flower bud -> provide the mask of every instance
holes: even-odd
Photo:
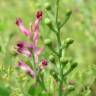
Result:
[[[63,57],[60,58],[60,63],[65,64],[69,63],[68,62],[68,59]]]
[[[47,59],[43,59],[42,61],[42,65],[45,66],[49,65],[48,64],[46,60]]]
[[[51,46],[51,42],[52,43],[50,39],[45,39],[44,43],[45,41],[45,45],[50,46]]]
[[[72,14],[72,10],[68,9],[66,11],[66,16],[70,16]]]
[[[73,70],[76,66],[77,68],[78,63],[77,65],[77,62],[73,62],[71,66],[71,67]]]
[[[55,63],[55,59],[53,55],[51,55],[50,54],[49,59],[52,63]]]
[[[39,10],[38,12],[37,10],[36,17],[38,19],[42,18],[43,12]]]
[[[66,41],[67,44],[71,44],[75,41],[73,39],[69,38],[67,38]]]
[[[58,75],[58,73],[54,70],[50,70],[50,74],[52,75],[54,79],[58,81],[59,80]]]
[[[51,8],[51,7],[50,3],[46,2],[48,3],[45,3],[45,8],[46,10],[50,10]]]
[[[45,18],[45,24],[50,27],[52,26],[52,22],[49,18]]]

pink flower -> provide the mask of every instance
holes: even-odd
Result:
[[[39,55],[41,54],[44,49],[44,47],[40,48],[36,47],[33,47],[34,57],[35,64],[39,63],[38,62]]]
[[[48,64],[46,60],[47,59],[43,59],[42,61],[42,65],[45,66],[49,65]]]
[[[27,36],[30,36],[31,32],[25,28],[21,19],[19,18],[16,19],[16,24],[19,28],[22,33]]]
[[[42,18],[42,11],[37,11],[36,15],[36,19],[33,25],[32,26],[32,31],[34,32],[33,41],[33,49],[34,55],[35,63],[38,63],[38,58],[40,54],[44,49],[44,47],[40,48],[37,47],[38,43],[39,35],[39,30],[40,32],[39,28],[39,24]]]
[[[35,76],[35,72],[26,64],[22,61],[19,61],[17,67],[21,68],[24,72],[25,70],[25,74],[26,73],[32,77],[33,79]]]
[[[45,68],[48,64],[47,60],[45,59],[44,58],[41,62],[40,66],[39,64],[39,69],[41,70],[45,69]]]
[[[22,41],[18,43],[16,47],[17,51],[17,53],[19,53],[23,54],[28,57],[31,57],[32,56],[32,52],[30,49],[31,46],[31,49],[32,49],[31,45],[29,46],[26,42]]]

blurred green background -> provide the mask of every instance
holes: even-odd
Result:
[[[33,22],[35,16],[34,15],[35,13],[38,9],[43,10],[44,16],[41,26],[41,34],[44,38],[48,37],[52,38],[55,43],[55,37],[53,33],[48,29],[44,22],[47,13],[45,9],[44,8],[44,4],[45,6],[46,2],[50,2],[51,3],[53,12],[55,12],[55,0],[0,0],[0,96],[23,96],[25,95],[21,93],[26,91],[29,85],[27,83],[29,79],[27,78],[30,78],[21,72],[23,71],[18,71],[21,73],[17,73],[17,71],[15,68],[16,62],[18,59],[15,54],[14,51],[14,47],[17,41],[20,40],[26,40],[26,37],[21,34],[15,24],[15,21],[17,17],[21,17],[28,29],[31,21]],[[95,93],[96,87],[96,0],[60,0],[60,8],[59,15],[61,23],[64,18],[66,11],[67,10],[72,10],[72,15],[70,19],[67,23],[62,29],[61,36],[62,40],[63,40],[68,37],[69,37],[73,38],[75,42],[74,43],[70,48],[68,52],[68,55],[72,56],[78,63],[78,67],[70,75],[69,78],[74,80],[77,81],[77,88],[76,90],[78,94],[80,90],[83,86],[85,86],[89,86],[86,90],[86,87],[84,93],[86,95],[77,95],[80,96],[96,96],[96,91]],[[67,96],[78,96],[73,92],[72,94]],[[53,16],[51,19],[54,18]]]

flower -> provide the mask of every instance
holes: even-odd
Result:
[[[47,59],[43,59],[42,61],[42,65],[45,66],[49,65],[48,64],[46,60]]]
[[[34,32],[33,41],[33,45],[34,59],[35,63],[38,63],[38,58],[41,53],[44,49],[44,47],[40,48],[37,47],[39,36],[39,24],[42,18],[42,11],[37,11],[36,15],[36,19],[32,27],[32,31]]]
[[[19,61],[17,65],[17,67],[21,68],[23,70],[29,75],[33,78],[35,77],[35,72],[26,64],[22,61]]]
[[[45,47],[39,48],[38,47],[38,43],[40,31],[39,26],[40,28],[40,22],[42,18],[42,11],[37,11],[36,15],[35,18],[36,16],[34,24],[31,24],[31,31],[25,28],[25,26],[23,24],[22,20],[19,18],[16,19],[16,24],[19,28],[22,33],[26,36],[28,37],[28,40],[29,38],[31,42],[19,41],[16,46],[17,52],[17,53],[22,54],[28,57],[32,57],[33,54],[34,56],[34,63],[37,64],[39,64],[38,61],[39,61],[38,58],[39,60],[39,55],[43,52],[44,48]],[[32,78],[36,77],[36,73],[37,73],[35,69],[35,73],[30,67],[31,66],[29,66],[22,61],[20,60],[17,65],[17,67],[21,68],[24,72],[25,70],[25,73],[29,74]],[[43,59],[40,64],[40,65],[40,66],[38,65],[38,69],[42,70],[43,69],[47,66],[48,63],[47,62],[45,59]]]
[[[33,51],[29,50],[31,46],[29,46],[26,42],[22,41],[18,43],[16,47],[17,49],[17,53],[21,53],[28,57],[31,57],[32,56],[32,52]],[[32,48],[31,47],[31,49],[32,49]]]
[[[21,19],[19,18],[16,19],[16,24],[19,28],[21,32],[27,36],[30,36],[31,32],[25,28]]]
[[[47,60],[45,59],[43,59],[39,65],[39,69],[41,70],[45,69],[45,68],[48,64]]]

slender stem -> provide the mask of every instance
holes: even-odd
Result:
[[[66,17],[64,21],[59,27],[61,29],[67,22],[69,20],[72,13],[71,13],[67,16]]]
[[[59,86],[58,93],[59,91],[58,95],[61,96],[62,96],[62,91],[63,79],[63,68],[61,66],[60,70],[61,68],[60,72],[60,76],[61,78],[59,82]]]
[[[50,28],[54,33],[58,33],[57,32],[54,28],[50,26]]]
[[[62,96],[62,85],[63,81],[61,80],[59,83],[59,92],[58,96]]]
[[[56,33],[57,37],[58,45],[59,52],[59,56],[61,56],[61,52],[60,47],[61,49],[61,42],[60,35],[60,31],[59,29],[57,35]]]
[[[59,96],[62,96],[62,84],[63,84],[63,69],[62,69],[61,63],[60,63],[60,58],[62,54],[61,53],[62,53],[62,50],[60,48],[61,48],[60,29],[58,28],[58,31],[56,35],[57,36],[57,40],[58,40],[59,56],[58,59],[59,59],[59,64],[60,64],[60,77],[61,77],[60,81],[58,82],[59,84],[58,94]],[[57,26],[58,27],[58,26]]]
[[[57,35],[58,45],[61,46],[60,35],[60,31],[58,31]]]
[[[61,78],[58,83],[59,85],[58,92],[58,96],[62,96],[62,87],[63,79],[62,81],[63,77],[63,70],[60,62],[61,52],[60,48],[61,46],[60,33],[60,29],[58,25],[58,16],[59,4],[59,0],[57,0],[56,5],[56,19],[57,33],[56,34],[58,43],[59,55],[58,57],[60,66],[60,76]]]
[[[74,68],[70,68],[70,70],[69,68],[65,74],[63,74],[63,77],[67,76],[70,72],[71,74],[71,70],[72,72]]]
[[[56,25],[58,21],[58,14],[59,4],[59,0],[57,0],[56,3]]]
[[[59,0],[57,0],[56,3],[56,21],[57,33],[56,34],[58,42],[59,54],[59,56],[61,52],[60,51],[61,44],[60,35],[60,29],[58,25],[58,16],[59,4]]]
[[[52,52],[58,56],[60,55],[55,51],[55,50],[50,47],[49,48]]]

